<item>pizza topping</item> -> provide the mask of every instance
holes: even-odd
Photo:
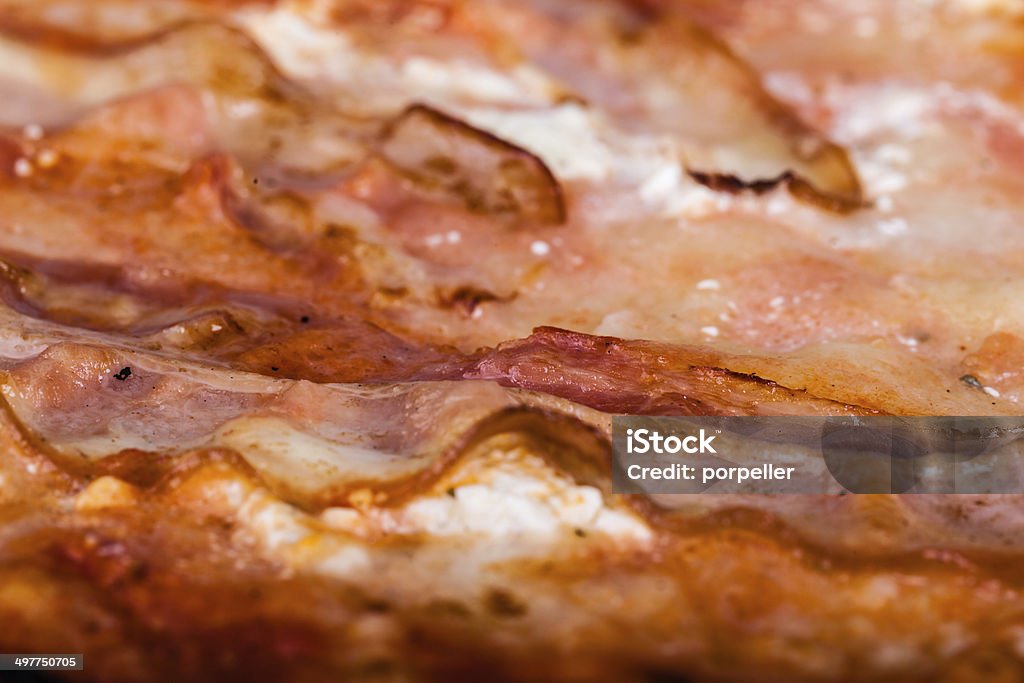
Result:
[[[733,680],[769,669],[788,679],[848,677],[851,661],[868,677],[910,677],[941,668],[972,679],[1010,661],[1020,640],[1020,499],[1012,496],[713,496],[651,499],[610,495],[608,414],[982,414],[1019,412],[1024,322],[1018,300],[1024,239],[1020,227],[1019,27],[933,3],[568,1],[174,0],[0,0],[0,300],[0,607],[10,651],[32,651],[49,638],[84,643],[97,679],[372,678],[648,679],[680,674]],[[808,660],[808,632],[833,655]]]
[[[426,382],[368,388],[355,385],[322,385],[248,376],[224,370],[176,368],[160,357],[135,353],[129,355],[66,342],[11,367],[3,392],[14,414],[51,457],[71,472],[117,474],[139,483],[154,480],[145,470],[165,472],[209,449],[226,448],[239,453],[275,492],[312,509],[347,501],[352,492],[367,489],[380,493],[391,506],[433,487],[451,469],[496,438],[513,434],[545,451],[550,464],[578,482],[607,492],[608,442],[601,432],[572,414],[556,399],[525,401],[493,384],[477,382]]]
[[[792,180],[794,176],[788,171],[774,178],[762,180],[745,181],[733,175],[723,174],[712,174],[694,170],[690,170],[687,174],[697,182],[713,190],[731,193],[737,193],[748,190],[759,195],[770,191],[781,185],[788,185]]]
[[[198,19],[173,23],[141,37],[95,44],[87,36],[85,44],[61,39],[49,49],[24,42],[25,27],[15,30],[0,24],[0,52],[16,62],[19,76],[49,90],[49,94],[65,103],[64,111],[52,113],[60,124],[84,108],[171,84],[199,89],[207,96],[201,104],[223,142],[243,163],[262,167],[267,176],[307,177],[313,173],[335,173],[366,156],[365,143],[377,127],[349,119],[282,75],[263,50],[246,33],[223,23]],[[318,138],[314,153],[297,154],[301,139]],[[44,24],[31,29],[32,34],[62,33]],[[140,117],[131,122],[144,128],[150,123]],[[171,119],[171,126],[180,131],[184,121]],[[215,44],[225,49],[212,49]]]
[[[579,334],[553,328],[539,328],[527,339],[507,343],[484,355],[465,374],[466,378],[487,379],[508,385],[552,394],[611,413],[678,415],[785,414],[862,414],[874,411],[821,399],[800,390],[795,391],[755,376],[729,370],[718,365],[725,359],[702,350]]]
[[[781,186],[786,188],[796,197],[825,208],[841,213],[862,207],[860,200],[848,200],[827,195],[820,192],[808,182],[790,171],[786,171],[773,178],[745,181],[732,174],[709,173],[691,170],[687,173],[697,182],[713,190],[735,194],[745,191],[750,191],[757,195],[763,194]]]
[[[470,210],[536,223],[559,224],[566,220],[562,192],[555,178],[538,157],[499,138],[425,105],[412,105],[387,127],[380,149],[385,158],[418,184],[428,189],[442,191],[459,196]]]
[[[746,183],[758,183],[789,175],[787,186],[797,197],[835,211],[849,211],[862,205],[861,185],[846,151],[809,127],[796,114],[766,91],[753,70],[711,33],[676,13],[630,13],[615,3],[570,3],[556,12],[542,3],[528,3],[516,11],[503,7],[522,32],[524,54],[552,72],[587,101],[604,108],[628,128],[643,128],[673,134],[678,140],[687,166],[704,174],[734,176]]]
[[[764,90],[755,73],[720,41],[699,27],[677,17],[664,17],[628,40],[622,50],[623,66],[630,72],[639,73],[643,68],[662,75],[679,89],[677,117],[699,118],[699,123],[674,124],[682,130],[692,125],[699,130],[698,136],[720,141],[713,156],[684,147],[687,164],[705,174],[724,174],[740,178],[747,184],[784,181],[794,196],[836,211],[846,211],[858,208],[861,202],[860,184],[846,151],[812,130],[787,107]],[[651,114],[669,125],[668,112],[653,108]],[[661,107],[654,98],[653,84],[647,107]],[[672,49],[672,57],[666,57],[665,49]],[[669,63],[669,69],[657,67]]]
[[[238,356],[228,356],[237,367],[256,372],[265,372],[271,368],[281,376],[331,382],[376,382],[399,381],[418,377],[444,379],[454,372],[446,369],[446,360],[461,357],[453,349],[405,339],[368,322],[352,319],[335,321],[331,325],[288,332],[243,350]]]

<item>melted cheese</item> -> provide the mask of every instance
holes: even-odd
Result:
[[[281,67],[292,76],[313,82],[333,82],[341,85],[372,84],[372,94],[362,106],[372,106],[375,97],[384,107],[419,99],[440,102],[481,100],[497,104],[549,103],[557,91],[556,85],[537,70],[523,64],[510,69],[458,61],[441,60],[425,55],[413,55],[403,59],[365,50],[355,44],[342,28],[318,26],[305,17],[284,5],[269,11],[252,10],[242,14],[242,22]]]
[[[467,535],[502,538],[518,538],[534,536],[559,540],[576,531],[604,534],[620,542],[649,542],[652,537],[650,529],[632,514],[609,508],[599,490],[593,487],[576,485],[565,477],[558,475],[536,458],[521,452],[492,452],[489,457],[475,461],[470,469],[453,472],[449,477],[447,490],[413,501],[397,512],[398,527],[440,536]]]

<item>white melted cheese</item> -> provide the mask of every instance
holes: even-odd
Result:
[[[396,512],[395,521],[405,530],[443,536],[461,535],[528,536],[554,540],[568,533],[601,533],[622,542],[647,543],[652,537],[649,526],[633,513],[609,507],[600,491],[593,487],[579,484],[555,471],[541,459],[521,450],[492,452],[486,457],[475,460],[448,477],[449,486],[439,486],[435,493],[420,496]]]
[[[243,25],[264,48],[269,50],[277,66],[293,77],[310,78],[332,73],[342,75],[349,73],[356,66],[354,49],[344,33],[318,30],[301,16],[282,7],[268,12],[258,11],[240,14]]]
[[[312,572],[351,579],[373,573],[371,544],[381,533],[472,541],[476,563],[484,564],[546,552],[573,536],[584,539],[592,535],[615,544],[646,548],[653,540],[652,530],[636,513],[611,508],[597,488],[579,485],[549,468],[540,458],[516,450],[495,452],[460,467],[448,476],[451,486],[440,485],[397,508],[328,508],[315,519],[248,482],[218,480],[207,485],[217,489],[206,493],[236,512],[240,532],[291,571]]]
[[[542,103],[550,101],[557,91],[556,85],[533,67],[525,65],[502,71],[463,61],[444,62],[428,57],[415,55],[401,60],[368,53],[358,48],[342,29],[319,26],[284,6],[271,10],[254,10],[238,14],[242,24],[290,77],[305,80],[320,80],[339,84],[374,83],[375,89],[400,93],[404,99],[449,100],[481,100],[507,104]]]
[[[597,113],[574,102],[552,107],[510,111],[502,108],[467,107],[458,111],[471,123],[538,155],[560,180],[610,184],[624,189],[629,194],[631,205],[638,197],[651,214],[662,216],[699,216],[727,209],[731,200],[692,181],[686,176],[679,149],[670,136],[627,132],[617,128]]]
[[[413,57],[402,64],[402,77],[412,87],[427,87],[431,93],[454,95],[466,99],[483,99],[494,102],[516,103],[520,98],[544,100],[553,92],[554,87],[544,76],[532,68],[524,65],[513,68],[507,74],[475,65],[457,62],[444,62],[423,57]]]
[[[997,123],[1024,134],[1024,119],[1016,109],[988,93],[969,89],[959,89],[947,83],[924,86],[890,83],[885,85],[847,88],[839,87],[827,91],[826,99],[836,114],[830,134],[849,149],[868,196],[876,201],[876,208],[883,213],[892,212],[895,198],[923,181],[933,180],[946,164],[967,163],[947,150],[953,147],[945,141],[957,137],[950,134],[950,119],[958,117],[972,118],[980,115],[988,122]],[[891,219],[878,223],[879,234],[891,236],[906,233],[904,219]],[[926,157],[921,150],[930,150]]]
[[[560,181],[600,184],[607,189],[602,194],[607,201],[593,218],[601,220],[635,217],[638,198],[649,215],[663,217],[697,217],[727,210],[732,206],[732,199],[695,183],[686,175],[680,150],[670,136],[627,132],[615,127],[603,116],[578,104],[570,103],[552,107],[510,111],[502,108],[464,107],[457,111],[471,123],[538,155]],[[622,189],[618,202],[608,188]]]
[[[579,105],[571,103],[551,108],[511,111],[494,108],[472,108],[465,111],[469,121],[474,125],[538,154],[559,178],[573,180],[582,179],[596,181],[605,180],[613,174],[618,161],[612,149],[600,134],[594,114]]]

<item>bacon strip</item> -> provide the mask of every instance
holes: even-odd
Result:
[[[430,189],[439,190],[459,196],[470,210],[501,216],[511,215],[525,221],[552,224],[565,223],[566,213],[561,188],[552,173],[536,155],[428,106],[416,104],[409,107],[385,129],[380,150],[384,157],[416,182]]]
[[[519,434],[557,467],[588,484],[607,489],[609,445],[603,431],[573,415],[567,404],[554,399],[528,402],[487,382],[430,382],[363,388],[353,385],[323,385],[252,377],[245,383],[231,382],[224,371],[176,372],[172,363],[147,354],[120,352],[74,343],[56,344],[37,357],[13,365],[5,381],[5,394],[16,417],[36,439],[36,446],[67,471],[77,475],[115,474],[142,486],[177,468],[179,459],[199,449],[219,448],[237,450],[276,494],[313,509],[346,502],[352,491],[369,488],[385,494],[391,505],[426,490],[478,446],[501,434]]]
[[[546,327],[539,328],[527,339],[509,342],[486,354],[465,373],[465,378],[493,380],[503,384],[552,394],[611,413],[662,415],[835,414],[870,414],[878,411],[819,398],[805,391],[793,390],[753,375],[732,371],[719,365],[722,359],[709,352],[661,344],[587,335]]]
[[[20,75],[65,101],[71,111],[112,101],[136,93],[173,84],[192,86],[213,96],[212,114],[221,140],[241,161],[272,175],[308,177],[315,173],[338,173],[367,155],[367,143],[379,126],[350,119],[284,76],[268,56],[246,33],[228,24],[204,18],[177,20],[150,33],[121,40],[97,40],[44,25],[0,24],[0,50],[26,65]],[[308,140],[311,135],[320,141],[312,155],[306,145],[299,155],[299,139]]]
[[[797,197],[833,211],[846,212],[864,205],[858,176],[845,150],[808,126],[787,106],[769,94],[761,84],[758,74],[725,44],[708,31],[672,11],[639,10],[619,2],[577,2],[561,3],[531,2],[513,8],[503,4],[492,14],[492,21],[516,26],[521,48],[527,58],[551,71],[579,96],[616,115],[625,125],[675,134],[684,152],[687,166],[703,174],[734,176],[746,184],[761,183],[788,174],[787,188]]]

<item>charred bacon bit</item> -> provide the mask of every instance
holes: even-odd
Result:
[[[386,160],[419,185],[459,197],[470,210],[493,215],[506,216],[531,223],[562,224],[567,219],[562,190],[553,174],[537,156],[502,139],[428,106],[416,104],[408,108],[386,127],[378,150]]]
[[[733,175],[718,173],[710,173],[694,170],[687,170],[688,175],[696,182],[714,191],[725,192],[736,194],[745,191],[751,191],[755,194],[759,195],[770,191],[782,184],[788,185],[793,179],[793,175],[787,171],[774,178],[765,180],[745,181]]]
[[[796,198],[838,213],[843,213],[863,206],[863,202],[850,202],[821,193],[811,184],[788,170],[773,178],[749,181],[744,180],[734,175],[721,173],[709,173],[696,170],[687,170],[688,175],[696,182],[715,191],[736,194],[746,191],[752,192],[756,195],[761,195],[783,186]]]

